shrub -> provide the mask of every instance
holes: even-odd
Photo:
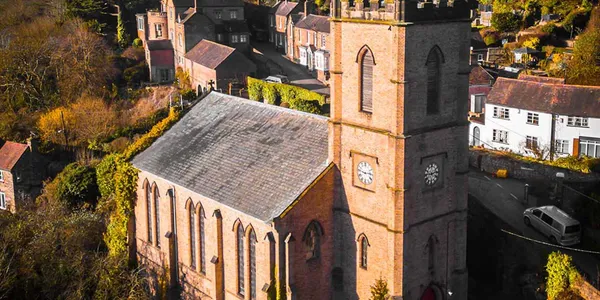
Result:
[[[197,96],[196,92],[192,89],[182,89],[180,93],[183,99],[189,101],[194,100],[198,97]]]
[[[275,104],[277,99],[277,89],[275,88],[275,84],[264,82],[262,88],[262,92],[265,103],[271,104]]]
[[[524,42],[523,42],[522,46],[525,47],[529,48],[536,49],[538,48],[540,43],[540,39],[536,37],[534,37],[529,39]]]
[[[248,94],[250,99],[256,101],[261,101],[262,99],[262,90],[263,86],[261,80],[249,77],[248,78]]]
[[[250,97],[254,100],[258,100],[260,94],[266,103],[277,105],[281,103],[281,106],[312,113],[322,114],[321,106],[325,104],[325,96],[319,94],[315,92],[296,86],[285,84],[264,82],[264,81],[248,77],[248,90],[255,94]]]
[[[132,67],[126,68],[123,73],[123,77],[128,87],[136,87],[140,85],[143,80],[147,80],[148,76],[148,70],[147,66],[144,61]]]
[[[549,300],[560,299],[565,299],[565,295],[572,293],[572,289],[571,284],[572,284],[581,277],[572,264],[572,258],[568,255],[557,252],[552,252],[549,256],[546,266],[546,270],[548,274],[546,286],[546,292]]]
[[[489,46],[497,43],[497,40],[495,35],[489,35],[484,38],[485,45]]]
[[[381,278],[380,278],[376,280],[375,284],[371,286],[371,295],[370,300],[384,300],[388,299],[389,295],[389,291],[388,286],[386,281]]]
[[[557,27],[556,27],[555,23],[551,22],[546,24],[541,27],[541,31],[547,34],[551,34],[554,33]]]
[[[81,207],[84,204],[95,205],[99,193],[98,186],[96,182],[96,173],[94,168],[76,163],[70,163],[50,184],[55,186],[54,195],[51,195],[53,200],[62,202],[73,208]]]
[[[290,105],[290,108],[301,111],[316,114],[320,114],[322,113],[321,108],[318,101],[314,100],[298,100],[293,103],[293,105]]]
[[[139,38],[135,38],[132,43],[132,46],[136,48],[141,48],[143,45],[143,43],[141,39]]]
[[[515,14],[511,12],[506,12],[502,13],[494,13],[491,20],[492,26],[497,30],[501,32],[515,32],[520,28],[521,22],[520,18]]]

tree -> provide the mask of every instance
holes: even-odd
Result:
[[[387,300],[389,296],[389,290],[387,284],[387,282],[380,277],[380,278],[376,280],[375,284],[371,286],[371,296],[370,300]]]
[[[570,299],[575,293],[572,288],[572,284],[581,277],[572,264],[572,258],[569,256],[560,252],[552,252],[549,256],[546,266],[546,270],[548,274],[546,285],[546,292],[549,300],[560,299]]]
[[[517,31],[520,27],[520,23],[521,21],[518,16],[511,12],[498,13],[494,12],[491,19],[492,26],[497,30],[501,32],[512,32]]]
[[[522,46],[527,48],[536,49],[538,48],[540,43],[540,39],[537,37],[532,37],[530,38],[524,42],[523,42]]]
[[[52,205],[56,205],[55,201],[59,201],[63,204],[70,208],[79,208],[87,204],[87,206],[95,206],[99,193],[96,181],[96,173],[95,169],[76,162],[70,164],[64,168],[62,172],[58,174],[56,178],[45,186],[44,191],[40,199]]]
[[[582,34],[580,34],[575,44],[572,59],[569,61],[567,69],[567,83],[571,84],[586,85],[591,85],[600,86],[600,8],[597,7],[592,11],[590,20],[586,29]]]

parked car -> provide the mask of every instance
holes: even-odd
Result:
[[[581,235],[581,227],[580,222],[573,218],[563,211],[554,206],[543,206],[541,207],[534,207],[526,209],[523,214],[525,225],[533,227],[538,230],[544,235],[553,243],[568,246],[580,243]]]
[[[289,83],[289,80],[287,76],[283,75],[271,75],[273,76],[269,76],[263,80],[267,82],[280,83],[285,83],[285,84]]]

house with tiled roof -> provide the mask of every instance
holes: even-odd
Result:
[[[468,117],[469,121],[478,123],[485,122],[482,117],[485,112],[485,105],[487,97],[494,83],[495,79],[486,69],[479,65],[471,65],[471,71],[469,77],[469,115]]]
[[[269,42],[273,43],[275,48],[285,54],[288,52],[288,28],[289,16],[300,12],[303,10],[304,2],[293,2],[286,0],[281,0],[271,8],[269,15]]]
[[[320,81],[325,82],[329,81],[329,59],[330,53],[328,47],[330,43],[329,39],[330,27],[329,17],[320,15],[310,14],[308,8],[309,2],[304,2],[305,10],[298,22],[292,23],[294,28],[287,33],[294,32],[291,38],[293,42],[293,48],[288,53],[288,57],[296,61],[300,64],[307,67],[309,71],[313,72]]]
[[[19,205],[23,205],[25,201],[30,201],[35,199],[40,192],[45,174],[45,165],[43,160],[37,152],[36,141],[34,140],[24,144],[0,139],[0,210],[5,210],[14,212],[18,209]]]
[[[600,87],[570,85],[562,83],[562,79],[537,78],[533,76],[521,76],[520,79],[498,78],[488,95],[485,105],[484,122],[476,123],[471,121],[470,130],[471,145],[500,149],[531,156],[541,156],[547,159],[568,156],[579,156],[600,157]]]
[[[237,49],[207,40],[202,40],[193,48],[185,54],[185,62],[184,68],[189,71],[192,86],[199,91],[206,91],[212,88],[223,91],[227,91],[229,83],[245,83],[247,76],[255,76],[256,69],[256,65]]]

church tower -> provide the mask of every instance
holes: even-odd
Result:
[[[467,218],[468,127],[467,114],[470,33],[469,4],[464,0],[425,2],[413,0],[334,0],[332,4],[331,36],[333,48],[330,67],[332,78],[331,90],[330,147],[329,157],[339,171],[336,181],[334,212],[335,218],[335,258],[332,274],[332,283],[336,299],[368,299],[371,295],[370,288],[380,278],[386,282],[393,299],[467,299],[467,274],[466,264]]]

